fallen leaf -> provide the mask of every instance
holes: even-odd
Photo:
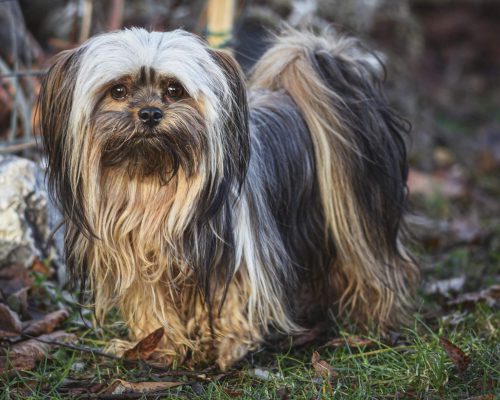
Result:
[[[121,379],[117,379],[110,384],[104,391],[99,393],[101,395],[111,395],[132,394],[137,393],[142,394],[151,393],[155,392],[180,386],[186,383],[184,382],[147,382],[149,381],[141,382],[129,382]]]
[[[1,281],[0,287],[4,290],[3,286],[5,282],[12,281],[17,281],[21,282],[21,287],[25,286],[32,287],[33,281],[28,272],[26,268],[21,264],[10,264],[12,265],[5,266],[0,269],[0,283]],[[18,290],[19,288],[15,289]]]
[[[470,362],[469,357],[457,346],[452,343],[447,339],[443,337],[439,337],[439,342],[449,357],[453,362],[459,372],[462,372],[466,370]]]
[[[476,292],[466,293],[459,296],[455,299],[447,302],[446,305],[450,307],[454,307],[461,306],[469,308],[475,307],[474,306],[479,303],[485,303],[490,306],[494,306],[500,299],[500,285],[494,285],[486,289]]]
[[[69,317],[69,313],[66,309],[62,309],[53,312],[44,316],[43,319],[34,321],[29,321],[27,325],[23,330],[23,334],[31,336],[38,336],[42,334],[46,334],[50,333],[63,321]]]
[[[325,379],[329,380],[337,376],[336,372],[330,364],[323,360],[321,360],[320,354],[315,351],[312,356],[311,361],[316,376]]]
[[[37,360],[34,357],[21,355],[12,356],[0,356],[0,373],[5,373],[3,372],[12,370],[16,371],[22,371],[31,370],[35,368]]]
[[[13,346],[8,350],[2,349],[4,354],[0,356],[0,374],[7,369],[32,369],[36,364],[36,362],[43,359],[51,348],[58,343],[43,343],[46,342],[71,342],[77,339],[76,335],[61,331],[57,331],[50,334],[40,336],[38,339],[30,339],[26,341],[18,343]]]
[[[334,338],[327,342],[321,347],[333,347],[335,348],[344,346],[353,347],[367,346],[371,346],[375,344],[372,340],[363,338],[356,336],[348,336],[346,337],[338,338]]]
[[[25,287],[31,288],[33,281],[24,265],[18,264],[12,264],[5,267],[0,268],[0,290],[2,293],[4,298],[8,297],[12,294],[17,292]]]
[[[123,353],[123,358],[127,360],[146,360],[156,349],[162,338],[164,334],[164,329],[165,328],[161,327],[156,330],[137,343],[133,348],[128,350]]]
[[[39,259],[39,257],[35,257],[31,267],[32,271],[39,273],[47,277],[49,277],[52,275],[54,271]]]
[[[22,324],[20,319],[17,313],[13,311],[7,306],[4,304],[0,303],[0,338],[3,338],[16,336],[21,333],[22,328]]]
[[[337,377],[337,373],[330,364],[323,360],[321,360],[320,354],[315,351],[312,356],[311,361],[316,377],[326,384],[329,392],[331,394],[333,393],[333,389],[332,384],[333,379]]]

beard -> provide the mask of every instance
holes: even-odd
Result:
[[[118,112],[104,112],[97,115],[94,126],[99,127],[96,133],[101,150],[101,163],[104,168],[121,168],[126,170],[131,177],[157,177],[162,183],[166,184],[182,169],[187,177],[192,176],[198,170],[202,155],[202,150],[206,149],[205,126],[202,116],[189,107],[181,106],[176,106],[174,110],[168,113],[168,117],[164,123],[154,127],[145,127],[134,122],[128,113],[123,114]],[[130,132],[127,136],[126,132]]]

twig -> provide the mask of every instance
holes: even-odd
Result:
[[[31,131],[31,107],[24,93],[17,77],[15,77],[13,86],[15,91],[14,94],[14,103],[15,105],[12,111],[11,119],[10,134],[9,140],[10,138],[11,142],[15,137],[17,129],[17,114],[18,108],[21,113],[21,117],[23,121],[23,125],[25,136],[23,137],[27,138],[30,137]],[[17,74],[17,71],[12,72],[7,64],[0,58],[0,72],[3,74]],[[17,67],[15,64],[15,70]]]
[[[92,354],[101,356],[115,360],[122,360],[120,357],[107,353],[101,351],[97,349],[95,349],[85,346],[80,346],[62,342],[56,341],[45,340],[38,337],[33,336],[24,334],[20,335],[24,338],[31,339],[47,344],[57,346],[65,347],[73,350],[90,353]]]
[[[46,250],[47,250],[53,245],[53,241],[57,232],[64,224],[64,219],[60,221],[59,221],[55,228],[52,230],[47,240]]]
[[[111,9],[108,22],[108,30],[112,31],[115,30],[120,29],[122,26],[123,20],[123,16],[124,0],[113,0],[112,2]]]
[[[79,37],[77,42],[81,43],[88,39],[90,32],[91,28],[92,16],[93,5],[92,0],[83,0],[83,13],[81,21]]]
[[[7,78],[14,78],[28,76],[41,76],[46,74],[48,70],[28,70],[26,71],[19,71],[10,73],[0,74],[0,79]]]
[[[165,390],[157,391],[147,393],[137,392],[131,393],[109,394],[97,394],[99,393],[91,394],[83,394],[79,395],[79,398],[84,399],[91,399],[110,400],[133,399],[157,399],[162,397],[160,396],[167,396],[172,394],[169,388]],[[191,385],[196,382],[187,382],[182,385]]]
[[[370,356],[393,351],[411,349],[415,347],[416,346],[400,346],[398,347],[392,347],[379,349],[366,352],[363,352],[355,354],[351,354],[351,355],[346,357],[346,359],[359,358],[365,356]]]
[[[33,148],[37,147],[37,143],[36,140],[31,140],[25,143],[14,144],[12,145],[0,146],[0,154],[14,153]]]
[[[199,377],[215,369],[215,367],[210,367],[201,371],[180,371],[172,370],[168,367],[164,367],[156,364],[149,363],[143,360],[127,360],[117,356],[92,348],[85,346],[80,346],[64,342],[44,340],[34,336],[22,334],[21,337],[38,341],[46,344],[68,348],[72,350],[89,353],[125,363],[123,364],[143,365],[156,370],[161,371],[163,376],[180,376]]]

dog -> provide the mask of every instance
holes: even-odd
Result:
[[[118,308],[134,342],[162,326],[166,332],[159,349],[165,363],[216,363],[224,370],[261,345],[271,335],[297,335],[323,321],[339,321],[383,333],[407,321],[418,273],[417,265],[403,243],[402,220],[406,207],[408,169],[405,140],[409,125],[392,110],[383,94],[380,64],[357,40],[329,32],[321,35],[284,28],[254,67],[247,82],[235,59],[224,51],[212,49],[198,37],[182,30],[163,33],[134,28],[95,36],[76,49],[60,53],[44,79],[39,99],[43,146],[48,162],[48,184],[65,220],[65,258],[73,281],[91,298],[97,320],[102,322],[108,310]]]

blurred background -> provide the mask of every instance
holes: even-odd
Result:
[[[500,57],[500,2],[491,0],[245,0],[231,2],[230,26],[222,33],[210,26],[211,15],[226,9],[228,1],[128,0],[0,0],[0,265],[15,262],[26,264],[50,256],[47,245],[38,243],[52,240],[49,234],[57,224],[51,210],[36,214],[37,204],[24,206],[26,218],[17,220],[11,215],[12,202],[6,193],[29,175],[33,183],[25,187],[28,194],[41,190],[40,201],[47,201],[36,164],[29,164],[29,174],[23,169],[8,169],[14,155],[38,162],[41,158],[36,138],[37,133],[36,100],[41,81],[53,55],[64,49],[74,48],[94,34],[125,27],[138,26],[161,31],[180,27],[206,37],[217,47],[230,47],[246,72],[266,49],[268,36],[284,22],[296,27],[318,30],[330,27],[347,34],[358,36],[377,52],[386,65],[388,95],[394,107],[412,123],[413,131],[408,141],[411,166],[409,185],[412,210],[407,221],[414,238],[414,248],[424,272],[424,292],[445,299],[456,293],[488,287],[500,279]],[[14,229],[23,229],[24,222],[31,224],[32,243],[22,252],[2,249]]]

